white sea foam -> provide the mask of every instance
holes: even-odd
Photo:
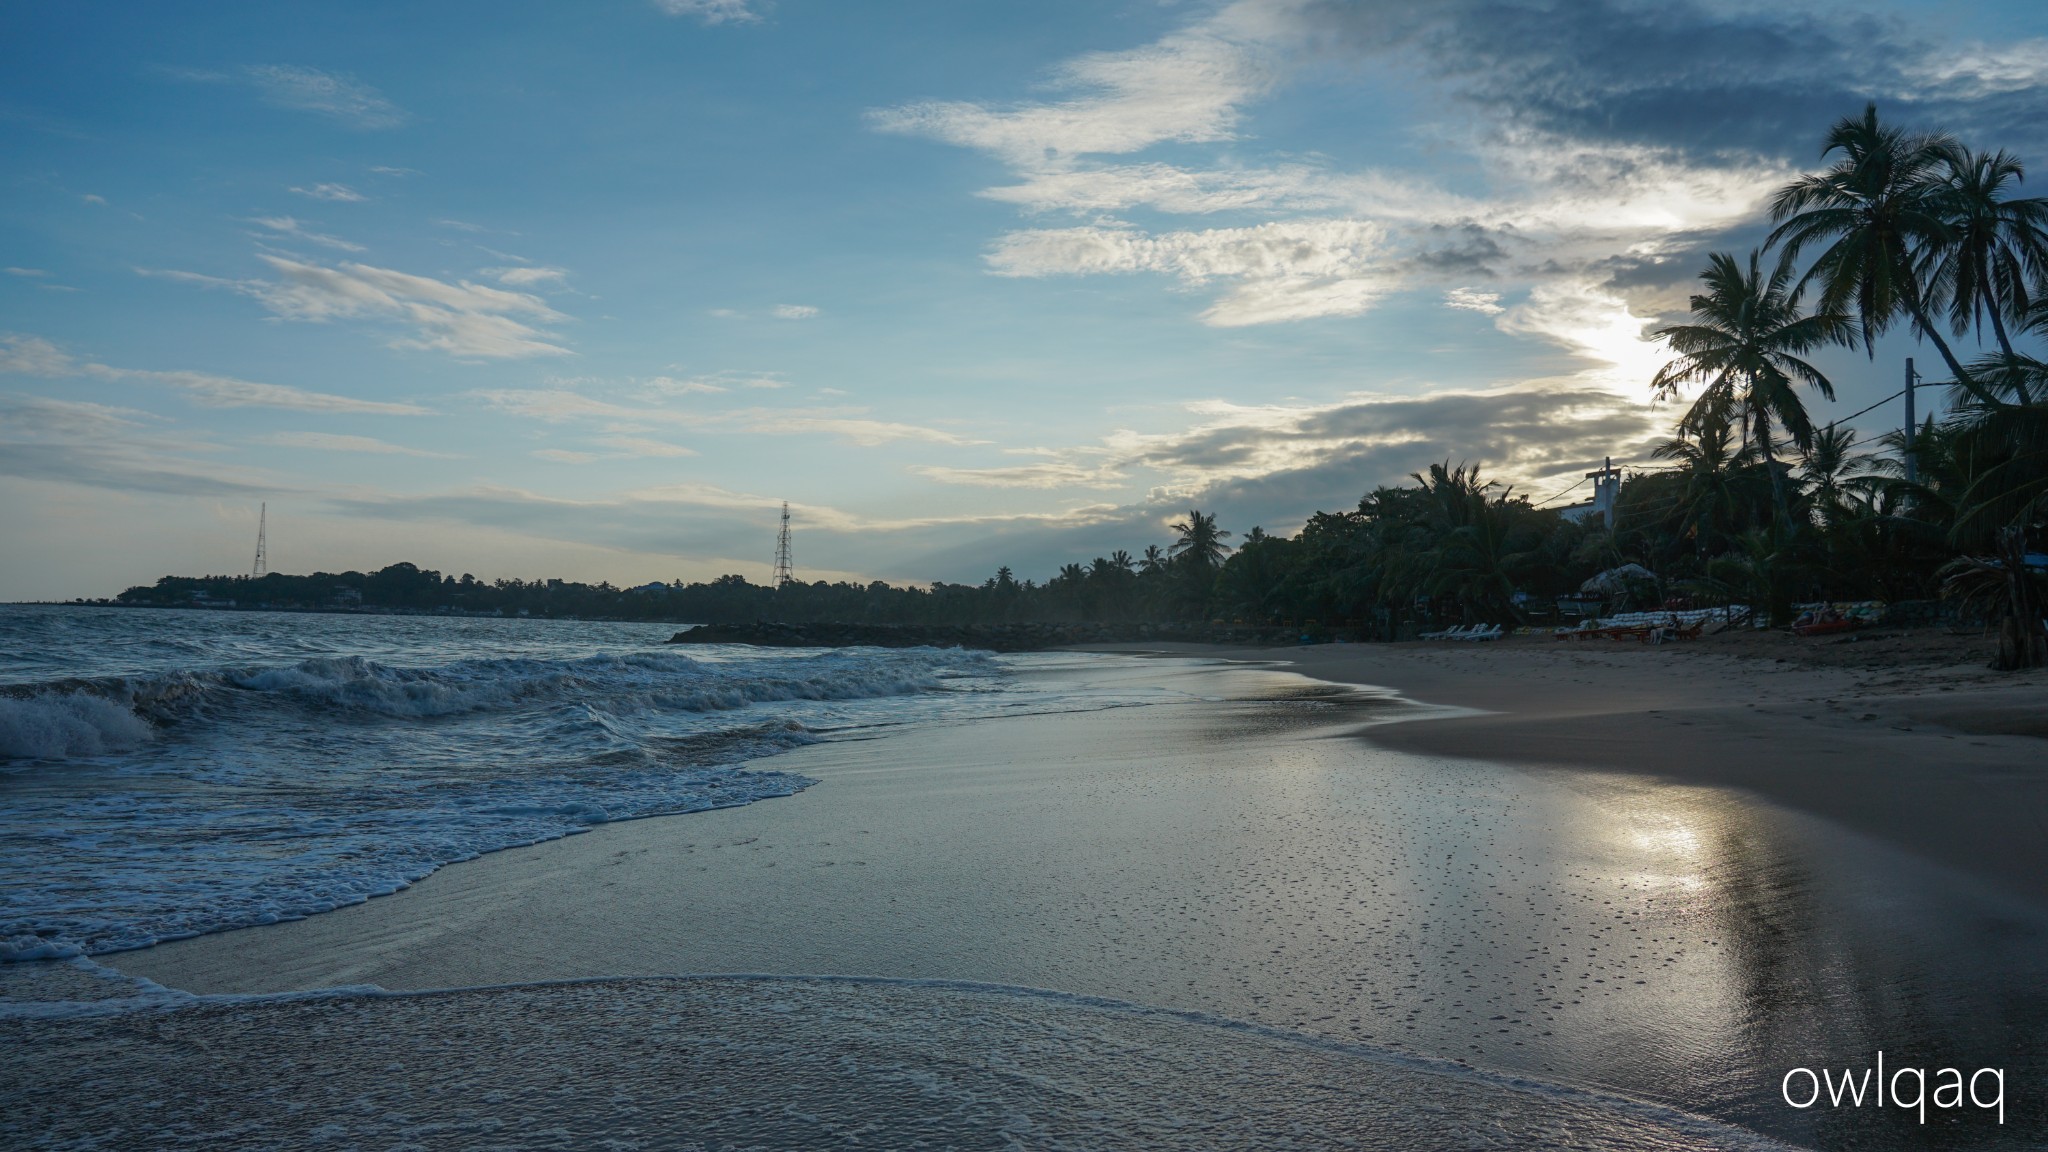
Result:
[[[226,614],[104,613],[56,617],[0,608],[0,648],[24,657],[0,696],[0,767],[20,784],[0,818],[0,962],[108,952],[221,929],[301,918],[400,890],[448,863],[571,834],[608,821],[723,807],[797,793],[811,781],[747,765],[830,734],[972,712],[1004,697],[1001,671],[988,655],[957,650],[760,651],[741,648],[683,651],[654,643],[667,629],[588,624],[567,635],[515,624],[484,631],[467,622],[245,618]],[[168,621],[182,632],[175,645],[146,634]],[[308,652],[307,634],[324,635],[331,650]],[[127,665],[108,666],[104,651],[128,652]]]
[[[132,750],[147,742],[152,734],[151,725],[122,702],[90,691],[44,691],[19,697],[0,696],[0,759],[50,759],[80,756],[97,756]]]

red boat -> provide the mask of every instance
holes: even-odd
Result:
[[[1824,618],[1803,623],[1795,623],[1790,630],[1796,635],[1803,637],[1827,635],[1857,630],[1863,626],[1863,621],[1855,617],[1838,616],[1831,618]]]

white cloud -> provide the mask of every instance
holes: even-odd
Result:
[[[103,197],[97,194],[83,194],[80,198],[82,202],[106,206],[109,202]]]
[[[254,218],[252,222],[278,234],[287,235],[323,246],[353,252],[364,251],[363,246],[338,237],[309,230],[296,218],[288,216]]]
[[[533,457],[553,462],[569,464],[581,464],[595,462],[606,458],[603,454],[563,449],[540,449],[530,452]]]
[[[233,280],[180,271],[143,272],[150,275],[225,288],[250,296],[283,319],[313,322],[365,318],[393,320],[413,326],[417,335],[391,342],[393,347],[444,351],[460,357],[501,359],[570,354],[566,349],[550,342],[552,335],[533,325],[568,320],[537,296],[460,281],[453,284],[423,276],[351,262],[329,266],[260,253],[259,258],[279,274],[279,280]]]
[[[694,418],[679,412],[623,405],[600,399],[566,388],[538,389],[490,389],[471,392],[471,396],[498,410],[522,417],[556,423],[579,419],[600,418],[668,423],[694,422]]]
[[[908,441],[950,445],[968,445],[988,443],[937,429],[904,423],[890,422],[849,415],[811,414],[798,410],[756,409],[727,415],[741,422],[741,430],[757,434],[778,435],[822,434],[835,436],[856,446],[875,447],[898,441]]]
[[[273,446],[324,451],[450,459],[455,458],[452,454],[428,451],[399,445],[367,436],[308,432],[282,432],[258,437],[255,442]]]
[[[1451,308],[1478,312],[1489,315],[1497,315],[1505,311],[1500,304],[1501,294],[1468,287],[1459,287],[1447,291],[1444,296],[1444,303]]]
[[[367,199],[364,195],[342,184],[336,183],[318,183],[308,187],[293,186],[289,189],[291,192],[317,200],[336,202],[361,202]]]
[[[185,391],[195,402],[208,407],[271,407],[305,412],[398,415],[426,415],[430,410],[413,404],[373,401],[195,371],[126,369],[74,358],[46,340],[34,337],[11,336],[0,338],[0,373],[52,378],[84,376],[114,381],[140,381],[168,385]]]
[[[706,25],[759,22],[762,17],[753,0],[653,0],[655,7],[669,15],[694,17]]]
[[[1302,0],[1235,0],[1142,48],[1080,55],[1053,74],[1056,97],[1004,105],[940,101],[874,111],[869,121],[877,130],[917,134],[987,153],[1006,164],[1018,179],[979,193],[1032,214],[1065,211],[1089,222],[1083,226],[1016,231],[995,242],[987,266],[997,275],[1030,276],[1163,272],[1194,288],[1213,282],[1225,289],[1201,314],[1205,323],[1227,326],[1360,314],[1392,292],[1418,287],[1457,291],[1457,279],[1514,273],[1527,280],[1570,279],[1619,254],[1646,261],[1755,214],[1770,187],[1790,174],[1783,163],[1732,153],[1697,159],[1676,148],[1578,139],[1495,116],[1465,129],[1442,129],[1439,144],[1465,152],[1473,178],[1456,192],[1423,175],[1378,168],[1345,172],[1323,159],[1293,155],[1257,163],[1244,125],[1251,104],[1347,47],[1329,42],[1329,16]],[[1138,229],[1104,216],[1135,208],[1174,215],[1261,214],[1266,223],[1208,230]],[[1980,52],[1966,65],[1971,74],[2017,85],[2048,53],[2030,41],[2010,52]],[[1172,160],[1132,156],[1161,145],[1178,145]]]
[[[672,458],[698,455],[695,450],[663,441],[643,437],[621,435],[601,438],[599,442],[629,456],[643,458]]]
[[[1110,466],[1093,466],[1071,461],[1047,461],[1034,464],[977,468],[920,465],[912,467],[909,471],[946,484],[981,487],[1048,490],[1079,487],[1084,488],[1111,489],[1123,486],[1129,474]]]
[[[655,376],[642,382],[649,388],[664,395],[675,395],[696,393],[709,394],[722,393],[729,390],[728,384],[721,382],[721,378],[706,377],[680,378],[665,376]]]
[[[1953,98],[1972,99],[2048,86],[2048,38],[2035,38],[1992,44],[1980,42],[1946,46],[1907,68],[1908,78]],[[1907,92],[1907,96],[1925,96],[1925,92]]]
[[[568,273],[561,268],[524,266],[483,269],[482,274],[491,276],[501,283],[517,287],[523,287],[562,282]]]
[[[1053,86],[1079,93],[1065,101],[1024,103],[1000,109],[964,102],[927,102],[870,113],[870,122],[879,130],[922,135],[992,153],[1020,168],[1039,170],[1080,154],[1129,154],[1162,142],[1197,143],[1234,139],[1242,103],[1267,91],[1276,79],[1265,3],[1241,3],[1155,43],[1127,51],[1086,53],[1056,71]]]
[[[421,174],[419,170],[406,167],[386,166],[372,166],[369,171],[376,174],[395,177],[407,177]]]
[[[49,276],[48,272],[42,269],[8,266],[4,270],[7,274],[19,277],[39,278]]]
[[[1494,321],[1503,332],[1536,336],[1594,363],[1580,376],[1628,395],[1645,395],[1648,383],[1669,356],[1661,344],[1644,336],[1656,318],[1635,315],[1626,299],[1590,281],[1567,281],[1538,284],[1523,303],[1507,310]]]
[[[1000,275],[1030,277],[1069,274],[1156,272],[1174,275],[1184,284],[1197,287],[1213,279],[1231,280],[1236,286],[1202,315],[1207,324],[1229,326],[1362,313],[1392,286],[1382,255],[1385,232],[1378,224],[1354,220],[1297,220],[1243,228],[1150,234],[1133,229],[1092,227],[1016,232],[1002,238],[988,256],[990,267]]]
[[[771,310],[776,318],[788,320],[801,320],[813,318],[819,315],[819,309],[813,306],[785,304],[778,304]]]
[[[325,115],[347,126],[360,129],[377,129],[394,127],[404,122],[406,114],[374,89],[349,77],[312,68],[286,65],[266,65],[247,68],[246,75],[262,92],[268,101],[279,106]]]

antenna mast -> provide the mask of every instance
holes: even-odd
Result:
[[[267,573],[267,501],[260,506],[259,519],[259,529],[251,575],[251,579],[261,577]]]
[[[778,536],[772,581],[772,586],[778,589],[785,584],[793,582],[791,551],[791,539],[789,506],[786,501],[782,504],[780,532]]]

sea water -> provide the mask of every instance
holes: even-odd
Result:
[[[0,961],[115,952],[202,933],[304,917],[399,890],[453,861],[567,835],[607,821],[703,810],[792,795],[811,781],[772,768],[775,754],[813,742],[992,714],[1144,703],[1144,692],[1063,693],[1026,688],[1010,672],[1020,660],[958,649],[769,649],[667,645],[675,625],[428,617],[0,606]]]

